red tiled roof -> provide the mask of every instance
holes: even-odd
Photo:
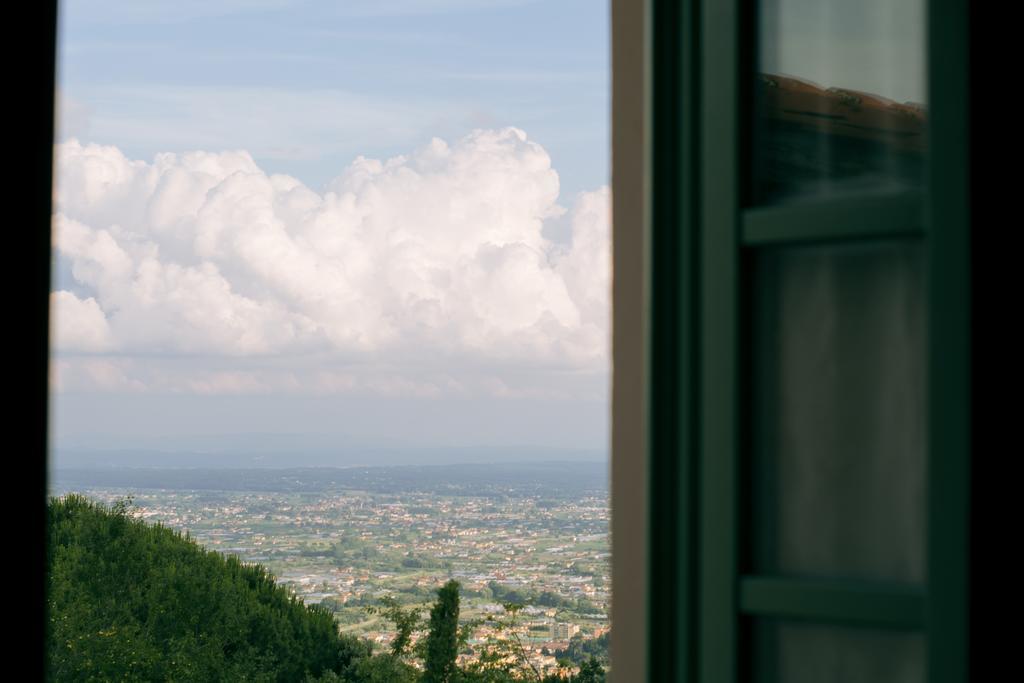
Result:
[[[820,133],[872,140],[884,141],[888,145],[907,151],[921,152],[925,149],[926,108],[918,103],[899,103],[876,94],[841,88],[824,88],[807,80],[776,74],[760,74],[759,91],[763,115],[775,120],[794,124]]]

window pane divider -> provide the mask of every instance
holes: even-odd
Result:
[[[775,246],[872,239],[895,239],[924,236],[924,197],[921,192],[907,192],[848,197],[753,208],[743,210],[741,220],[741,238],[744,246]]]
[[[815,621],[914,629],[924,628],[927,601],[924,587],[887,582],[759,576],[747,575],[740,578],[739,601],[740,611],[748,615],[814,620]]]
[[[740,552],[738,495],[739,475],[739,313],[740,243],[739,212],[741,192],[740,175],[740,29],[744,6],[737,0],[701,4],[700,153],[700,250],[701,258],[699,314],[699,474],[698,528],[699,540],[699,644],[696,682],[735,683],[739,680],[739,623],[737,618],[736,587]]]

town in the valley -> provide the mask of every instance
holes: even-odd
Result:
[[[605,463],[570,463],[535,467],[477,465],[471,466],[269,470],[87,470],[59,472],[50,487],[53,496],[75,491],[108,504],[129,496],[136,516],[186,533],[202,546],[264,566],[307,604],[320,603],[334,613],[340,631],[364,637],[385,648],[394,635],[393,625],[375,609],[387,595],[404,608],[422,607],[425,617],[439,587],[452,577],[461,584],[461,622],[474,625],[470,645],[516,636],[537,670],[551,669],[571,651],[606,654],[610,595],[609,510]],[[461,657],[471,660],[479,650],[473,648]],[[504,604],[524,605],[510,614]]]

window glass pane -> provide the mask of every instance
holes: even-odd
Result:
[[[754,628],[755,652],[754,680],[760,683],[915,683],[925,681],[924,638],[921,633],[867,629],[760,620]]]
[[[893,244],[765,250],[756,258],[753,281],[754,388],[753,405],[754,424],[755,563],[759,571],[917,581],[924,579],[925,469],[925,366],[922,249],[918,244]]]
[[[840,0],[761,0],[759,14],[758,76],[754,80],[755,129],[753,138],[752,199],[754,204],[774,202],[800,196],[818,196],[864,190],[895,190],[916,187],[922,183],[926,117],[924,17],[924,0],[865,0],[851,3]]]

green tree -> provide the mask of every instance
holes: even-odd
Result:
[[[385,653],[361,660],[356,668],[353,680],[362,683],[417,683],[419,676],[417,671],[413,666],[390,654]]]
[[[241,564],[238,559],[202,549],[187,537],[161,526],[148,524],[133,515],[131,499],[123,499],[108,508],[77,495],[48,501],[47,617],[50,625],[47,646],[48,679],[64,681],[116,680],[179,681],[241,680],[256,681],[297,681],[334,674],[350,682],[353,664],[370,655],[369,646],[351,637],[340,637],[329,610],[306,606],[293,594],[277,584],[262,566]]]
[[[581,665],[579,673],[572,679],[574,683],[605,683],[606,678],[604,669],[596,658],[591,656],[589,660]]]
[[[521,603],[505,602],[503,606],[505,612],[504,616],[487,620],[494,634],[488,637],[487,643],[479,654],[478,661],[468,667],[468,673],[486,677],[470,679],[489,681],[519,680],[542,681],[541,672],[530,662],[528,653],[519,633],[518,618],[525,605]]]
[[[451,683],[456,673],[456,659],[458,652],[459,631],[458,627],[459,611],[459,582],[450,580],[438,590],[438,597],[430,613],[430,624],[425,649],[425,670],[422,683]]]
[[[390,645],[391,655],[396,658],[400,658],[407,654],[413,633],[418,627],[421,621],[419,609],[411,608],[407,610],[402,608],[393,596],[388,595],[379,599],[380,607],[366,607],[365,611],[369,614],[379,614],[393,623],[396,630],[396,634]]]

